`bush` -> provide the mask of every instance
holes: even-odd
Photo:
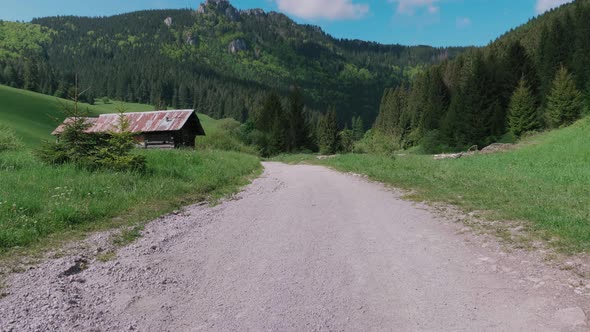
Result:
[[[108,152],[104,155],[99,154],[96,159],[88,167],[94,166],[95,164],[97,168],[108,169],[116,171],[125,171],[144,172],[146,169],[146,158],[141,155],[119,155],[108,153]]]
[[[349,153],[353,151],[354,149],[355,140],[354,137],[355,133],[354,131],[349,129],[345,129],[339,133],[340,151],[344,153]]]
[[[240,141],[237,137],[238,136],[224,130],[219,130],[210,133],[206,136],[202,137],[197,137],[196,142],[196,148],[202,150],[211,150],[232,151],[245,153],[254,155],[258,155],[259,151],[255,147],[247,145]]]
[[[117,171],[144,171],[146,166],[146,161],[145,157],[131,154],[135,147],[133,135],[130,131],[130,123],[128,119],[124,114],[124,110],[122,107],[120,110],[118,126],[117,130],[111,132],[105,142],[104,147],[97,149],[95,156],[95,164],[100,168],[105,168]]]
[[[24,147],[21,141],[17,136],[14,130],[6,126],[0,125],[0,152],[14,150]]]
[[[354,153],[366,153],[382,155],[394,155],[395,151],[399,150],[399,145],[392,136],[385,135],[374,130],[368,130],[362,140],[358,142],[354,145]]]
[[[228,118],[224,119],[218,120],[218,128],[221,130],[231,134],[232,135],[237,135],[239,134],[241,123],[236,120],[231,118]]]
[[[75,117],[65,125],[57,143],[46,142],[34,154],[42,161],[48,164],[60,164],[71,163],[89,170],[106,169],[117,171],[145,171],[146,163],[145,157],[132,154],[135,146],[133,135],[129,130],[130,124],[124,113],[124,109],[120,107],[119,114],[118,128],[105,135],[89,134],[85,132],[91,125],[82,117]]]
[[[65,145],[52,142],[44,142],[41,147],[34,151],[34,155],[41,161],[46,164],[55,165],[63,164],[67,163],[70,159],[68,152]]]
[[[453,151],[453,149],[446,144],[442,143],[444,139],[438,130],[432,130],[424,135],[420,142],[420,152],[427,154],[433,154]]]

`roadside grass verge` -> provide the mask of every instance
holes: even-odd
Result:
[[[503,153],[452,160],[434,161],[431,156],[408,155],[395,158],[370,155],[344,155],[316,162],[343,171],[364,174],[375,180],[394,185],[401,188],[413,190],[412,198],[420,200],[447,202],[471,211],[485,211],[485,216],[495,220],[521,220],[531,222],[532,230],[564,252],[590,252],[590,118],[586,118],[568,128],[545,133],[532,137],[525,141],[520,149]]]
[[[140,151],[146,156],[148,168],[147,173],[90,172],[71,165],[51,166],[42,164],[28,151],[5,152],[0,154],[0,255],[7,255],[16,247],[31,249],[50,246],[94,231],[117,227],[128,226],[147,221],[185,205],[206,200],[214,200],[235,192],[253,176],[260,172],[261,166],[258,158],[240,153],[220,151],[205,151],[174,150],[170,151]],[[133,237],[131,233],[121,239]]]
[[[318,161],[318,156],[311,154],[306,154],[303,153],[299,154],[282,154],[269,158],[265,159],[266,161],[275,162],[280,162],[288,164],[310,163],[314,163]]]

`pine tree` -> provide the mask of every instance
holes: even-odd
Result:
[[[336,111],[335,107],[331,107],[326,114],[321,117],[318,124],[318,144],[320,148],[320,153],[325,154],[333,154],[337,152],[338,146],[338,134],[339,136],[338,128]]]
[[[508,98],[510,98],[513,92],[520,85],[520,80],[524,78],[527,82],[527,86],[532,96],[537,100],[537,99],[541,85],[537,71],[531,58],[528,54],[526,50],[519,41],[513,41],[508,47],[505,63],[505,68],[501,69],[506,75],[506,90]]]
[[[553,17],[550,26],[545,25],[541,34],[540,53],[540,71],[543,82],[542,92],[544,95],[548,95],[551,89],[551,82],[562,65],[567,64],[570,49],[572,46],[567,37],[568,32],[565,28],[560,17]]]
[[[448,112],[446,114],[444,119],[442,120],[441,129],[442,138],[445,144],[452,147],[462,148],[469,144],[467,134],[468,128],[465,120],[461,115],[465,107],[465,97],[462,91],[460,90],[456,94],[452,96]]]
[[[37,64],[30,59],[25,60],[24,73],[24,84],[23,89],[33,91],[38,91],[38,79],[39,81]]]
[[[536,109],[533,95],[527,85],[526,81],[523,76],[511,99],[509,108],[508,121],[510,130],[515,136],[519,137],[524,133],[535,130],[540,128],[538,113]]]
[[[569,73],[566,68],[562,66],[558,72],[553,83],[551,93],[548,97],[548,101],[546,113],[546,120],[550,128],[556,128],[565,125],[571,124],[581,116],[584,106],[582,93],[577,89],[573,78]]]
[[[586,85],[583,98],[584,98],[584,107],[583,114],[584,116],[589,115],[590,115],[590,80]]]
[[[358,141],[362,139],[364,135],[364,126],[362,118],[360,116],[356,117],[353,117],[352,124],[352,138],[354,141]]]
[[[145,156],[132,154],[135,145],[134,136],[130,130],[131,124],[126,114],[126,109],[121,103],[116,107],[118,114],[117,127],[110,131],[108,137],[105,141],[103,147],[99,147],[95,157],[97,166],[104,168],[120,171],[145,171],[146,161]]]
[[[474,145],[483,146],[486,144],[491,132],[491,123],[493,122],[494,96],[490,94],[489,71],[486,67],[483,52],[477,50],[467,62],[464,71],[464,80],[459,92],[456,97],[455,103],[450,107],[456,107],[455,111],[458,116],[454,121],[463,122],[454,125],[457,131],[453,133],[456,140],[456,146],[469,146]]]
[[[393,89],[389,89],[384,96],[379,113],[374,126],[377,131],[388,136],[401,136],[407,128],[408,124],[403,116],[406,112],[408,95],[406,88],[402,86]]]
[[[355,142],[353,130],[346,128],[339,133],[340,151],[344,153],[349,153],[353,151]]]
[[[289,97],[289,126],[286,148],[289,152],[301,149],[306,146],[308,135],[308,127],[306,122],[306,118],[304,110],[304,100],[302,92],[299,87],[295,86],[292,90]]]
[[[70,92],[69,98],[71,99],[72,103],[60,101],[62,111],[67,119],[59,136],[59,142],[46,142],[40,149],[36,151],[37,156],[43,161],[50,164],[62,164],[68,162],[73,162],[78,164],[87,166],[92,163],[92,159],[97,143],[96,137],[85,131],[92,126],[87,120],[88,109],[82,109],[79,104],[81,95],[84,95],[87,91],[80,91],[78,87],[78,79],[76,75],[75,83]]]
[[[178,91],[175,87],[173,94],[172,100],[171,103],[172,108],[176,110],[177,109],[179,108],[179,98]]]
[[[271,129],[269,133],[269,146],[267,147],[268,155],[270,156],[278,154],[282,152],[287,151],[287,141],[288,137],[287,133],[288,123],[278,112],[275,116]]]
[[[10,64],[6,65],[6,66],[3,71],[3,76],[5,84],[10,86],[14,86],[16,83],[16,76],[15,72],[13,68]]]
[[[187,87],[183,85],[180,85],[180,87],[178,91],[178,107],[184,109],[188,108],[191,106],[190,93]]]
[[[281,101],[279,95],[275,92],[270,92],[266,97],[260,110],[256,115],[254,121],[255,121],[256,129],[267,133],[272,131],[276,124],[276,119],[279,115],[283,113]]]
[[[571,67],[572,71],[576,73],[576,79],[579,88],[585,88],[587,83],[590,79],[590,57],[586,56],[590,53],[590,23],[590,7],[577,1],[575,12],[577,24],[574,30],[576,36],[574,50]]]

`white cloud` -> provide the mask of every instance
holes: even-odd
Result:
[[[471,26],[472,22],[470,18],[466,17],[458,17],[456,20],[456,26],[461,29],[464,28]]]
[[[573,2],[573,0],[537,0],[536,8],[537,14],[541,14],[551,9],[562,5],[568,3]]]
[[[365,3],[355,3],[351,0],[275,0],[280,11],[305,19],[327,19],[331,20],[356,19],[364,17],[369,11],[369,5]]]
[[[400,14],[410,15],[414,15],[416,11],[420,9],[424,9],[431,14],[435,14],[439,12],[440,8],[437,4],[440,0],[387,0],[391,3],[397,3],[397,13]]]

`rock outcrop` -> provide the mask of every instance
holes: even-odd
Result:
[[[248,16],[252,16],[257,17],[266,15],[265,11],[263,9],[257,8],[255,9],[249,9],[240,11],[240,14],[243,15]]]
[[[172,25],[173,21],[172,17],[167,17],[164,21],[164,22],[169,28]]]
[[[185,35],[185,42],[190,45],[195,45],[198,43],[198,39],[196,35],[197,34],[190,33],[192,32],[187,32]]]
[[[239,11],[234,7],[231,4],[228,0],[207,0],[201,4],[197,10],[197,14],[205,14],[212,10],[218,13],[223,15],[231,21],[236,21],[240,20],[241,16]]]
[[[231,21],[238,21],[241,17],[239,11],[235,8],[231,6],[225,9],[225,16]]]
[[[235,54],[239,52],[248,50],[248,46],[245,40],[241,39],[236,39],[231,42],[228,46],[228,52],[232,54]]]

